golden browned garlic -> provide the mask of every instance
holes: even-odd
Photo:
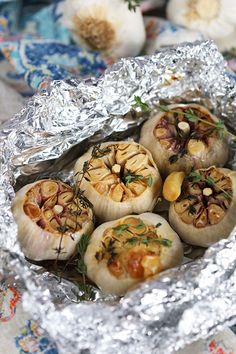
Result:
[[[235,225],[236,201],[236,172],[224,168],[209,167],[211,168],[192,171],[185,179],[182,185],[182,191],[179,197],[171,203],[169,211],[169,222],[183,240],[188,243],[199,246],[206,247],[219,240],[227,237]],[[171,188],[175,188],[174,183]],[[180,187],[176,186],[177,190]]]
[[[75,176],[77,183],[81,183],[81,189],[85,191],[85,196],[90,200],[93,205],[96,216],[103,221],[113,220],[131,213],[139,213],[152,210],[156,203],[158,197],[161,193],[162,181],[158,170],[149,151],[137,143],[124,141],[125,142],[110,142],[102,144],[98,149],[94,156],[92,147],[88,152],[78,159],[75,166]],[[81,172],[84,168],[84,164],[88,164],[86,171],[81,181]]]
[[[90,243],[85,254],[84,260],[87,267],[87,276],[100,287],[104,293],[122,295],[129,290],[132,286],[158,274],[164,270],[181,264],[183,256],[182,246],[178,236],[171,228],[165,219],[158,215],[150,213],[146,213],[139,215],[130,215],[123,218],[100,225],[93,233],[91,237]]]
[[[74,193],[71,187],[62,182],[54,180],[41,180],[34,183],[27,185],[18,191],[14,200],[12,208],[14,216],[18,226],[18,239],[26,257],[32,260],[44,260],[57,259],[61,260],[68,259],[74,252],[82,234],[91,234],[94,227],[92,210],[83,203]]]
[[[174,171],[181,171],[190,172],[192,168],[206,168],[212,165],[222,166],[226,163],[228,156],[228,146],[225,138],[221,137],[217,128],[218,118],[213,115],[205,108],[197,104],[179,104],[167,106],[167,112],[162,112],[149,119],[143,126],[141,133],[140,143],[150,150],[161,174],[165,176]],[[207,121],[209,124],[202,122]]]

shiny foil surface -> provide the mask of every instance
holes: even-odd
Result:
[[[228,239],[219,242],[208,249],[203,258],[186,264],[180,268],[166,271],[157,279],[146,283],[129,292],[120,302],[113,298],[104,298],[97,291],[97,299],[93,302],[77,302],[79,291],[71,282],[63,280],[26,261],[17,242],[17,228],[11,212],[11,202],[14,197],[14,190],[25,184],[42,177],[59,177],[70,182],[72,162],[87,149],[90,144],[108,139],[116,139],[133,136],[138,133],[138,127],[147,117],[141,113],[130,114],[135,95],[141,97],[154,111],[160,103],[195,101],[203,103],[224,120],[228,127],[232,129],[236,126],[235,108],[236,102],[235,78],[226,70],[225,62],[213,42],[207,41],[167,48],[150,57],[123,59],[112,67],[98,80],[90,79],[83,81],[74,80],[45,83],[44,88],[31,99],[28,104],[14,119],[3,126],[0,135],[1,157],[0,192],[0,277],[10,278],[20,284],[24,291],[23,301],[25,309],[39,321],[57,343],[61,353],[77,354],[102,353],[168,353],[200,338],[205,337],[236,321],[236,228]],[[231,150],[230,166],[235,168],[235,151]]]

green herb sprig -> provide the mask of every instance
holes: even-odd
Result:
[[[141,0],[124,0],[128,5],[128,7],[130,11],[134,11],[135,12],[137,7],[139,7],[141,2]]]
[[[134,96],[134,103],[132,104],[132,108],[135,110],[139,109],[144,113],[148,113],[152,110],[151,109],[147,103],[142,101],[141,97],[137,96]]]
[[[226,199],[231,200],[232,200],[232,195],[231,193],[226,191],[222,188],[217,185],[214,179],[210,176],[205,177],[196,171],[191,171],[190,173],[186,178],[188,181],[194,184],[195,183],[204,182],[210,187],[215,187],[222,191],[223,192]],[[192,214],[194,214],[194,211],[190,212]]]
[[[217,132],[219,137],[222,139],[225,137],[225,133],[233,137],[233,143],[235,143],[236,145],[236,135],[226,130],[226,128],[222,120],[217,120],[219,121],[215,123],[201,118],[190,108],[185,111],[182,111],[180,112],[176,110],[169,109],[168,106],[162,105],[159,106],[160,111],[165,112],[169,112],[179,114],[183,114],[189,122],[198,123],[198,122],[202,122],[207,125],[213,127]]]
[[[149,187],[151,187],[153,183],[153,180],[152,175],[148,175],[147,177],[142,176],[144,175],[139,175],[134,173],[130,171],[126,171],[128,172],[124,175],[123,179],[126,185],[128,185],[130,183],[141,180],[141,181],[145,181]]]

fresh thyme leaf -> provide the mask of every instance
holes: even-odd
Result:
[[[85,275],[86,275],[87,271],[87,268],[85,264],[83,259],[78,259],[77,264],[76,271],[77,269],[78,273]]]
[[[169,159],[170,164],[173,164],[177,162],[179,158],[178,154],[177,154],[170,156]]]
[[[140,242],[139,238],[137,237],[131,237],[127,239],[126,242],[132,245],[136,244],[136,243]]]
[[[77,246],[78,257],[76,270],[81,274],[82,274],[84,278],[87,272],[87,268],[85,263],[84,262],[84,256],[87,249],[88,245],[90,241],[90,236],[86,234],[83,234]],[[84,283],[86,286],[85,282],[85,278],[84,279]]]
[[[141,0],[124,0],[127,4],[128,2],[128,8],[130,11],[134,11],[135,12],[137,7],[141,6],[140,5]]]
[[[209,176],[206,178],[206,182],[210,187],[211,185],[211,187],[215,185],[215,182],[213,178]]]
[[[194,171],[192,171],[187,177],[186,176],[187,180],[193,183],[197,183],[201,181],[202,181],[202,177],[198,172]]]
[[[140,180],[142,180],[145,178],[141,175],[138,175],[129,171],[124,175],[124,177],[123,178],[126,185],[132,182]]]
[[[140,219],[139,224],[134,228],[138,229],[142,229],[145,225],[145,223],[141,220]]]
[[[101,147],[100,148],[101,144],[98,144],[93,147],[91,155],[93,159],[95,159],[100,158],[108,154],[111,150],[111,148],[110,147],[106,147],[102,148]]]
[[[159,222],[160,223],[158,223],[154,226],[157,228],[161,226],[163,224]]]
[[[188,209],[188,213],[192,215],[196,214],[196,208],[192,205],[190,204],[188,208],[186,209]]]
[[[232,200],[233,196],[232,192],[224,192],[224,197],[228,200]]]
[[[116,236],[121,236],[123,232],[124,231],[129,230],[127,229],[131,226],[127,224],[122,224],[112,229],[115,231]]]
[[[225,126],[223,122],[224,121],[219,120],[216,124],[216,126],[217,132],[220,138],[223,139],[225,135]]]
[[[83,234],[77,246],[77,250],[81,258],[83,258],[84,255],[86,251],[90,241],[90,236],[86,234]]]
[[[164,239],[161,238],[156,240],[155,241],[155,242],[160,244],[166,247],[171,247],[172,243],[172,240],[166,239],[162,238]]]
[[[190,108],[188,109],[184,112],[184,114],[188,121],[192,122],[197,123],[199,118],[197,114]]]
[[[152,175],[148,175],[146,179],[147,179],[147,184],[150,188],[151,187],[153,183],[153,179]]]
[[[96,294],[92,285],[79,282],[75,282],[79,290],[82,294],[78,296],[77,295],[77,300],[80,301],[91,301],[95,300]]]
[[[151,111],[151,110],[148,104],[142,101],[141,97],[137,96],[134,96],[134,105],[133,103],[132,108],[136,110],[138,108],[140,108],[142,112],[146,113]]]
[[[159,107],[160,111],[165,112],[169,112],[170,111],[168,107],[168,106],[163,105],[159,105]]]

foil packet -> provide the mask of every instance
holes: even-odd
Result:
[[[208,249],[202,258],[188,263],[179,268],[166,271],[157,279],[143,284],[129,293],[119,302],[112,298],[103,298],[98,294],[95,302],[78,302],[79,290],[71,282],[64,280],[60,282],[58,277],[26,261],[17,242],[17,228],[11,212],[11,203],[16,189],[39,178],[56,176],[70,182],[72,162],[92,144],[114,138],[118,139],[133,136],[138,133],[138,128],[146,118],[143,114],[135,115],[129,114],[134,101],[134,96],[140,96],[154,111],[160,101],[165,103],[191,101],[203,103],[224,120],[228,127],[234,130],[235,122],[236,89],[234,77],[227,71],[225,62],[214,43],[210,41],[188,43],[164,49],[153,56],[124,59],[109,68],[101,78],[80,81],[75,79],[45,83],[44,89],[31,98],[26,107],[11,121],[2,126],[0,133],[1,159],[0,194],[0,278],[10,279],[24,289],[23,302],[24,307],[48,332],[57,343],[60,352],[73,354],[84,353],[171,353],[200,338],[205,338],[225,326],[236,323],[236,227],[227,240],[222,240]],[[232,147],[230,164],[231,168],[235,168],[235,152]]]

